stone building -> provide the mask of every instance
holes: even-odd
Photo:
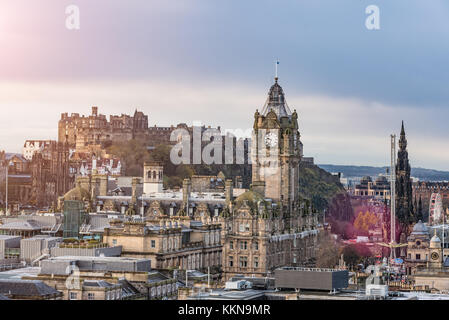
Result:
[[[449,182],[437,182],[421,181],[417,181],[412,184],[413,195],[414,199],[420,199],[417,201],[421,201],[421,208],[423,216],[424,221],[428,221],[429,217],[429,212],[431,201],[431,196],[435,193],[440,194],[442,202],[443,208],[449,208]]]
[[[129,187],[120,187],[121,193],[116,193],[115,184],[105,176],[99,175],[83,177],[78,177],[75,188],[59,199],[60,207],[68,200],[77,200],[83,202],[87,213],[96,212],[89,215],[80,228],[80,234],[101,237],[105,243],[115,246],[122,246],[122,255],[132,257],[140,257],[151,258],[154,268],[159,270],[180,269],[193,269],[204,270],[209,267],[214,271],[218,271],[221,265],[221,225],[217,217],[222,210],[225,200],[220,196],[212,197],[212,193],[200,195],[191,192],[187,186],[183,191],[164,191],[159,188],[163,174],[163,168],[157,163],[145,163],[144,178],[133,177]],[[111,216],[98,224],[99,217],[106,214]],[[185,207],[189,208],[186,215]],[[150,175],[151,179],[147,180]]]
[[[58,197],[63,195],[73,187],[74,177],[70,175],[69,152],[68,144],[66,144],[53,141],[47,145],[39,152],[35,152],[30,164],[32,176],[32,180],[33,204],[39,207],[50,206],[56,207]]]
[[[4,208],[6,197],[6,173],[8,173],[8,206],[10,211],[18,211],[21,205],[28,204],[32,201],[32,178],[29,161],[19,154],[0,152],[0,203]]]
[[[449,291],[449,263],[446,256],[443,251],[443,243],[437,233],[438,228],[433,227],[434,235],[430,240],[426,254],[426,263],[416,266],[412,276],[416,286],[431,288],[430,290],[447,294]]]
[[[77,152],[92,152],[93,149],[102,150],[105,143],[116,142],[124,142],[133,139],[144,139],[149,142],[154,146],[161,144],[172,144],[176,141],[170,141],[170,136],[173,130],[183,128],[191,132],[192,128],[183,123],[173,126],[167,127],[149,126],[148,121],[148,116],[141,112],[136,110],[133,116],[123,114],[119,116],[115,115],[111,115],[109,121],[105,115],[98,113],[98,107],[93,106],[91,115],[87,116],[76,113],[69,114],[65,113],[62,114],[58,124],[58,141],[66,143],[72,148],[75,148]],[[207,130],[203,125],[202,130]]]
[[[220,224],[204,224],[186,219],[178,219],[174,218],[170,219],[166,216],[167,220],[162,220],[151,222],[132,222],[112,221],[110,227],[105,229],[103,237],[103,241],[108,244],[122,246],[122,255],[131,257],[150,258],[153,263],[153,268],[159,270],[170,270],[174,269],[185,270],[204,270],[208,268],[218,271],[221,265],[221,247],[220,238],[221,228]]]
[[[31,161],[33,157],[36,152],[41,152],[43,151],[45,147],[47,147],[53,143],[53,141],[51,140],[26,140],[24,144],[23,149],[22,155],[26,160]]]
[[[100,145],[107,141],[125,141],[130,140],[148,129],[148,117],[141,112],[135,111],[134,116],[124,115],[118,116],[112,115],[109,122],[106,116],[98,113],[98,107],[94,106],[92,109],[92,114],[88,116],[81,116],[77,113],[73,113],[69,117],[68,113],[62,113],[58,126],[58,141],[67,143],[72,147],[76,147],[77,151],[81,152],[91,145]]]
[[[14,208],[14,211],[19,211],[23,207],[32,205],[39,208],[50,207],[56,204],[57,198],[65,193],[71,188],[74,181],[74,175],[70,175],[70,166],[69,155],[70,151],[67,145],[50,140],[27,140],[24,145],[23,155],[0,153],[0,192],[2,195],[0,202],[3,203],[4,198],[4,188],[6,172],[6,165],[8,165],[8,204]]]
[[[146,259],[139,259],[116,257],[91,257],[64,256],[50,258],[42,261],[39,273],[35,276],[25,276],[21,279],[28,280],[38,280],[55,289],[62,293],[62,300],[121,300],[125,298],[131,299],[142,295],[144,296],[148,294],[148,288],[150,284],[149,277],[151,270],[150,260]]]
[[[411,274],[415,273],[418,267],[427,266],[429,259],[430,236],[428,228],[423,222],[419,221],[419,222],[415,224],[411,233],[407,240],[407,251],[405,261],[405,263],[407,274]]]
[[[298,115],[288,108],[283,91],[276,78],[262,112],[256,111],[251,151],[252,161],[252,187],[245,190],[234,188],[238,183],[222,176],[210,177],[207,182],[204,177],[196,177],[194,188],[190,179],[185,179],[181,190],[166,190],[162,189],[163,167],[157,163],[145,163],[143,177],[131,177],[128,187],[122,186],[118,190],[110,188],[110,180],[101,182],[108,187],[100,192],[92,177],[80,177],[76,195],[87,199],[88,212],[108,213],[117,212],[127,218],[109,221],[109,227],[104,227],[103,240],[110,245],[121,245],[125,256],[151,257],[156,269],[203,269],[209,267],[222,267],[225,280],[237,274],[267,276],[277,267],[290,266],[313,265],[318,232],[317,217],[308,203],[299,197],[299,164],[301,160],[302,150],[298,128]]]
[[[390,185],[388,181],[385,176],[380,176],[373,182],[370,176],[366,176],[361,179],[360,183],[355,186],[354,193],[357,196],[364,196],[373,197],[379,200],[390,200]]]
[[[315,256],[317,218],[299,197],[299,164],[302,152],[296,111],[291,112],[286,102],[284,93],[275,77],[275,83],[270,89],[267,101],[261,113],[256,110],[254,123],[251,149],[252,163],[252,185],[250,189],[236,198],[232,199],[232,181],[227,181],[226,190],[226,206],[221,215],[223,230],[223,266],[224,278],[228,279],[237,274],[261,276],[268,276],[274,269],[284,266],[297,266],[309,263]]]

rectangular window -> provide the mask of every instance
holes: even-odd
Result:
[[[77,293],[75,292],[70,292],[69,299],[72,300],[77,300]]]
[[[258,268],[259,266],[259,258],[258,257],[254,257],[254,268]]]
[[[234,241],[230,241],[229,246],[229,247],[232,251],[234,249],[233,242]]]
[[[155,240],[151,240],[151,248],[155,248],[156,247],[156,243]]]
[[[242,268],[246,268],[248,263],[248,258],[246,256],[242,256],[242,258],[241,256],[239,260],[240,264],[241,269]]]
[[[88,293],[88,300],[95,300],[95,294],[93,293]]]
[[[260,243],[256,242],[254,244],[254,250],[259,250],[259,244]]]
[[[113,239],[112,242],[115,247],[117,244],[117,239]]]
[[[240,249],[243,250],[247,250],[247,241],[240,241]]]
[[[250,230],[249,224],[246,224],[245,227],[245,231],[247,232],[251,231]]]
[[[233,256],[229,256],[229,267],[233,267]]]
[[[421,259],[420,254],[416,254],[416,260],[420,260]]]
[[[239,227],[239,232],[244,232],[245,230],[245,225],[244,224],[240,224]]]

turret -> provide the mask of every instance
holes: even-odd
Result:
[[[158,193],[163,191],[163,165],[158,162],[146,162],[144,165],[144,191],[143,189],[144,194]]]

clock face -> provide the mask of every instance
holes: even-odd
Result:
[[[274,133],[268,133],[265,138],[265,142],[267,146],[272,147],[273,147],[277,146],[278,142],[278,138],[276,134]]]
[[[434,252],[431,254],[431,259],[434,260],[438,260],[439,256],[438,253]]]

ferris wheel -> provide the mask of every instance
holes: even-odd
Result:
[[[443,222],[443,210],[442,199],[440,193],[432,193],[430,200],[429,211],[429,222],[432,226],[433,225],[439,224]]]

